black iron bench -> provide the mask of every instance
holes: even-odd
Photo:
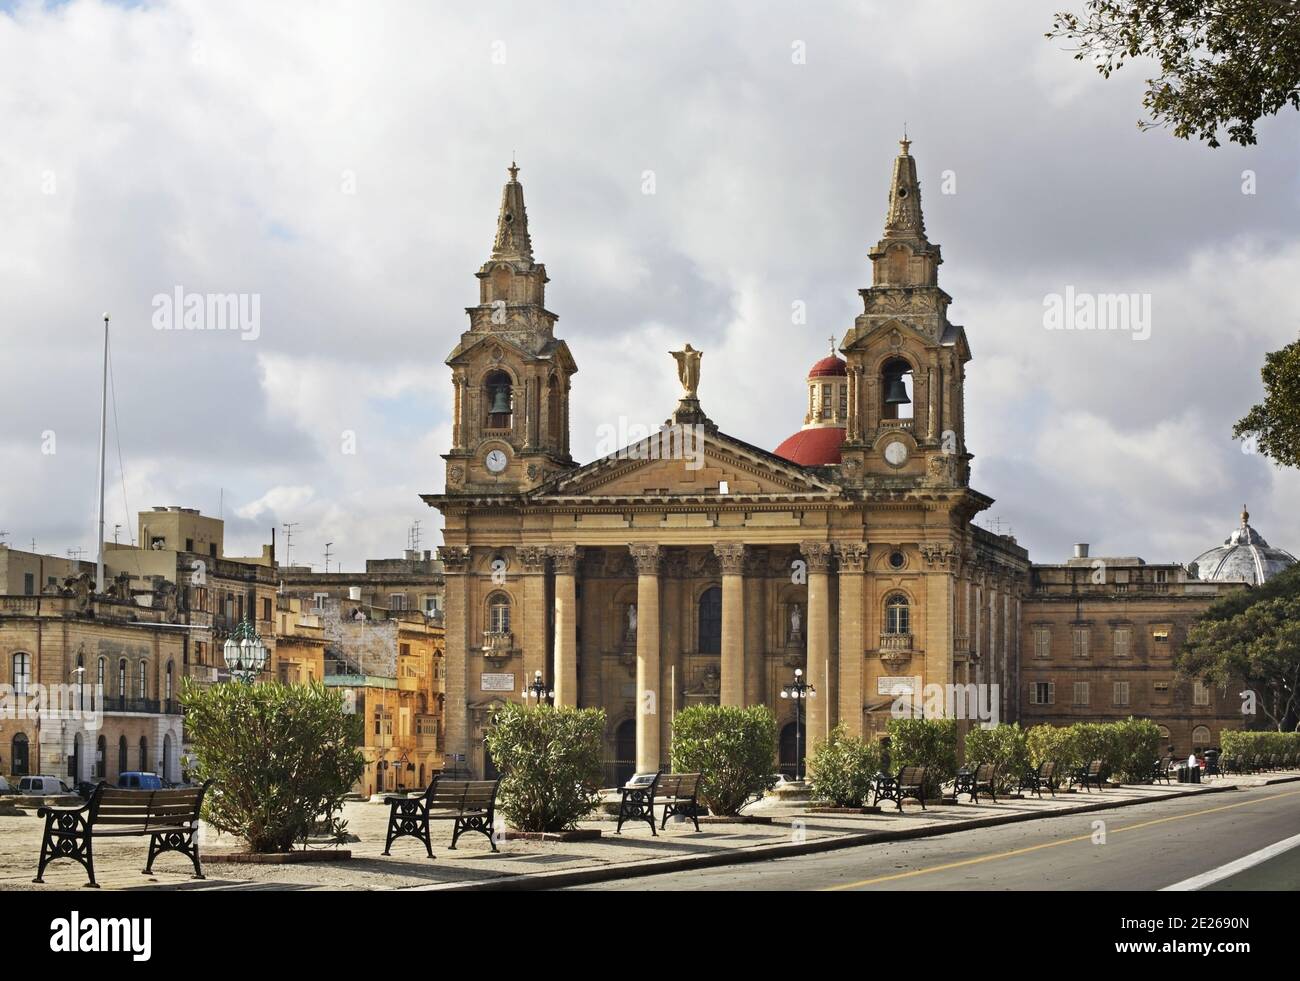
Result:
[[[432,821],[442,820],[453,821],[453,834],[450,849],[454,850],[460,836],[467,831],[482,833],[486,836],[494,853],[498,851],[493,833],[496,796],[500,780],[446,780],[438,780],[429,799],[428,819]]]
[[[1069,787],[1073,788],[1076,783],[1082,785],[1087,792],[1091,786],[1095,786],[1100,792],[1102,785],[1103,761],[1099,759],[1094,759],[1084,766],[1079,767],[1071,775]]]
[[[925,792],[928,768],[924,766],[903,766],[895,778],[885,773],[877,776],[874,790],[873,807],[881,800],[893,800],[901,812],[903,798],[911,797],[918,800],[925,810]]]
[[[972,776],[969,790],[971,803],[976,803],[981,790],[986,791],[989,797],[996,803],[995,785],[997,765],[989,763],[983,763],[978,765]]]
[[[435,774],[426,790],[422,794],[390,795],[384,798],[390,807],[390,811],[385,848],[382,854],[386,856],[390,853],[391,844],[398,838],[410,836],[424,843],[429,857],[433,857],[429,824],[429,811],[441,774]]]
[[[636,774],[622,789],[616,833],[620,833],[625,821],[646,821],[656,837],[654,807],[661,804],[664,809],[659,830],[663,830],[670,816],[682,814],[690,817],[697,833],[700,829],[698,821],[699,804],[697,799],[701,773],[672,774],[659,772]]]
[[[1151,777],[1151,783],[1154,784],[1162,780],[1167,784],[1171,783],[1170,774],[1171,770],[1176,770],[1176,762],[1174,758],[1169,756],[1165,756],[1158,759],[1154,762]]]
[[[42,884],[44,870],[53,860],[70,859],[83,865],[89,877],[88,886],[97,888],[93,864],[93,842],[94,838],[149,837],[150,842],[144,874],[151,874],[154,858],[166,851],[177,851],[188,856],[194,865],[194,878],[203,879],[196,836],[203,798],[211,781],[198,787],[166,790],[125,790],[109,787],[103,781],[97,785],[85,805],[40,807],[36,815],[45,819],[38,873],[33,882]]]
[[[1045,786],[1049,791],[1050,795],[1054,797],[1056,788],[1059,784],[1059,780],[1056,775],[1057,765],[1055,761],[1042,762],[1038,768],[1023,771],[1017,788],[1020,793],[1027,790],[1034,792],[1041,800],[1041,791]]]

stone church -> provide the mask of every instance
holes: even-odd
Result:
[[[448,358],[454,391],[454,419],[443,493],[423,497],[444,515],[446,750],[454,766],[478,775],[493,771],[482,738],[495,706],[520,699],[538,677],[558,704],[606,709],[608,780],[666,764],[673,713],[693,704],[768,705],[780,720],[783,770],[839,722],[865,735],[884,730],[894,698],[921,685],[997,684],[1002,722],[1016,718],[1021,609],[1031,564],[1023,547],[971,523],[993,500],[969,485],[971,455],[965,437],[964,384],[972,351],[964,328],[948,320],[949,295],[937,283],[942,251],[926,235],[915,161],[904,139],[892,168],[884,228],[870,255],[871,284],[859,290],[863,308],[837,347],[807,373],[807,410],[802,429],[771,452],[728,435],[707,413],[708,368],[690,345],[674,353],[683,394],[658,435],[584,465],[570,455],[569,382],[579,366],[545,304],[546,267],[534,257],[518,167],[509,167],[491,255],[479,270],[479,303],[468,308],[469,326]],[[781,695],[799,668],[816,696],[799,702]]]

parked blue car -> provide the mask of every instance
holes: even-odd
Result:
[[[124,771],[119,775],[117,785],[120,789],[143,790],[158,790],[163,789],[162,781],[157,774],[151,772],[133,771]]]

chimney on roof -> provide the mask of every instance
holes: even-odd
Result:
[[[1074,557],[1077,559],[1084,559],[1089,557],[1089,543],[1076,543],[1074,546]]]

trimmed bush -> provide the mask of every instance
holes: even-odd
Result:
[[[818,743],[808,763],[808,772],[815,796],[837,807],[863,807],[872,790],[874,779],[880,768],[880,751],[877,743],[851,735],[842,722],[833,728],[827,739]]]
[[[1221,751],[1228,756],[1250,759],[1257,755],[1269,756],[1276,755],[1287,757],[1300,751],[1300,732],[1248,731],[1228,730],[1221,733]]]
[[[775,717],[766,706],[739,707],[706,705],[687,708],[674,715],[671,745],[671,765],[674,772],[701,772],[699,798],[716,815],[735,815],[750,798],[771,787],[774,781],[772,773],[777,749],[777,729]]]
[[[965,746],[965,757],[968,767],[973,768],[980,763],[991,763],[997,766],[996,786],[999,792],[1009,792],[1018,784],[1021,774],[1028,768],[1030,757],[1027,745],[1027,733],[1016,723],[988,727],[976,726],[967,732]]]
[[[1132,717],[1124,721],[1109,724],[1112,736],[1113,772],[1120,781],[1127,783],[1145,783],[1151,780],[1153,763],[1161,757],[1166,741],[1161,735],[1158,725],[1149,719],[1139,719]]]
[[[528,832],[556,832],[570,829],[598,805],[605,718],[605,710],[530,706],[509,703],[496,710],[485,741],[501,776],[497,805],[512,828]]]
[[[250,685],[236,682],[202,686],[187,681],[180,692],[186,727],[195,755],[188,768],[196,781],[214,780],[204,800],[204,818],[220,831],[244,839],[253,852],[286,852],[323,819],[337,839],[346,828],[336,817],[346,795],[363,774],[361,717],[345,713],[342,692],[318,684],[285,686],[277,683]]]
[[[938,797],[942,785],[955,777],[957,766],[957,727],[955,719],[904,719],[891,719],[888,728],[890,739],[891,766],[896,770],[902,766],[920,765],[929,767],[925,792],[927,797]]]
[[[1077,740],[1071,727],[1058,727],[1048,724],[1040,724],[1026,730],[1026,742],[1031,765],[1036,768],[1047,762],[1055,761],[1058,766],[1058,773],[1062,774],[1079,765]]]

